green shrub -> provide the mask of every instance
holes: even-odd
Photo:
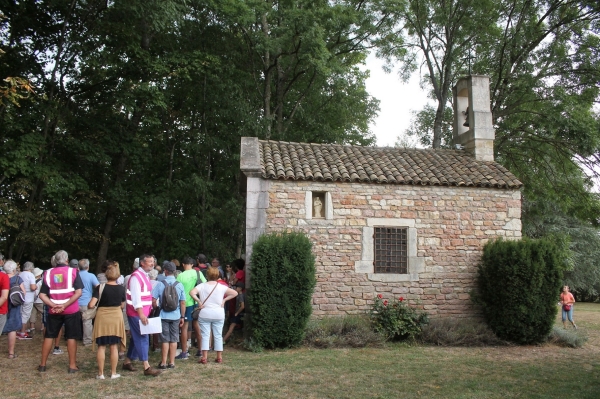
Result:
[[[251,259],[250,277],[251,285],[248,302],[251,313],[251,322],[250,329],[254,346],[269,348],[281,348],[297,346],[302,342],[306,326],[312,311],[312,296],[316,281],[316,273],[312,245],[307,237],[299,233],[284,233],[280,234],[262,235],[254,244]]]
[[[381,294],[377,295],[369,314],[373,329],[377,332],[382,334],[389,340],[399,340],[412,339],[420,333],[424,325],[428,324],[428,316],[424,313],[418,312],[414,309],[408,306],[401,296],[398,300],[394,299],[391,302],[387,300],[383,300]]]
[[[467,318],[439,318],[430,320],[430,323],[424,327],[418,338],[419,343],[443,346],[457,346],[468,347],[497,346],[508,345],[509,343],[498,338],[490,328],[483,320],[479,320]]]
[[[311,319],[308,323],[304,340],[304,345],[317,348],[370,347],[382,345],[385,340],[383,335],[372,330],[370,320],[364,315],[348,315],[340,317],[327,317],[320,319]]]
[[[574,348],[581,348],[588,339],[587,335],[583,332],[571,330],[567,330],[561,327],[554,326],[549,336],[549,341],[557,345],[562,346]]]
[[[551,240],[545,239],[534,240],[524,239],[520,241],[507,241],[499,240],[490,242],[485,245],[477,279],[478,286],[477,301],[481,304],[486,321],[499,338],[520,344],[538,343],[546,340],[553,326],[557,309],[556,305],[562,282],[563,261],[565,257],[564,250]]]

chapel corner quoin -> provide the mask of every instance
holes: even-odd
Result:
[[[246,198],[246,256],[250,259],[253,244],[261,234],[285,231],[303,232],[311,239],[316,260],[317,283],[312,300],[313,316],[356,314],[369,310],[377,293],[389,298],[402,296],[413,306],[423,309],[432,317],[467,317],[479,314],[468,293],[475,287],[477,267],[485,243],[494,238],[517,239],[521,238],[521,181],[492,159],[494,134],[489,99],[489,77],[472,75],[459,80],[455,86],[454,133],[455,150],[383,148],[342,145],[263,141],[253,137],[242,137],[240,166],[246,181],[242,185]]]

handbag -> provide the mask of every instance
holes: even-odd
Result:
[[[573,305],[568,304],[564,304],[566,305],[563,305],[563,310],[566,311],[570,311],[572,306]]]
[[[212,290],[205,300],[204,300],[200,306],[193,310],[192,315],[192,320],[198,320],[200,311],[201,311],[201,308],[204,304],[210,297],[216,288],[219,283],[217,283]]]
[[[85,312],[82,315],[82,319],[86,320],[93,319],[95,318],[99,304],[105,285],[105,283],[104,283],[100,285],[99,290],[99,296],[96,304],[94,308],[93,309],[89,309]]]

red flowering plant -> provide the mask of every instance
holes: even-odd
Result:
[[[400,340],[413,339],[420,333],[422,329],[428,322],[427,314],[423,312],[419,312],[407,304],[403,297],[391,300],[383,299],[382,295],[378,294],[375,299],[369,314],[372,326],[375,331],[384,335],[389,340]]]

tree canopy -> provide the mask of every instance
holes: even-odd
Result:
[[[367,93],[364,82],[369,73],[360,69],[369,50],[393,31],[395,21],[385,7],[386,1],[308,1],[114,0],[59,0],[51,2],[0,0],[0,9],[5,17],[0,22],[0,77],[20,77],[1,87],[0,119],[3,154],[0,163],[0,249],[10,258],[48,261],[53,252],[62,248],[77,257],[88,257],[97,265],[110,257],[126,264],[141,253],[149,251],[163,259],[205,252],[225,258],[239,256],[244,244],[244,200],[239,193],[239,156],[240,136],[279,140],[368,144],[375,142],[368,126],[378,111],[378,101]],[[36,96],[27,99],[21,88],[35,88]]]
[[[408,51],[403,54],[386,53],[389,60],[397,60],[402,76],[420,66],[423,86],[430,91],[435,104],[415,113],[413,126],[405,133],[418,138],[421,144],[439,148],[450,144],[451,86],[459,77],[471,73],[490,75],[492,121],[496,130],[495,159],[514,173],[524,184],[524,232],[536,237],[554,231],[548,223],[568,224],[575,229],[562,229],[571,239],[575,257],[590,259],[578,244],[583,236],[595,231],[600,219],[600,204],[598,194],[592,190],[591,176],[600,176],[600,116],[598,112],[600,96],[600,6],[597,1],[577,0],[506,0],[496,1],[446,0],[438,2],[408,0],[402,14],[399,34],[404,37]],[[576,262],[571,277],[582,267]],[[583,288],[581,277],[574,288]],[[584,288],[600,282],[597,277]],[[596,260],[594,268],[600,271],[600,265]]]

